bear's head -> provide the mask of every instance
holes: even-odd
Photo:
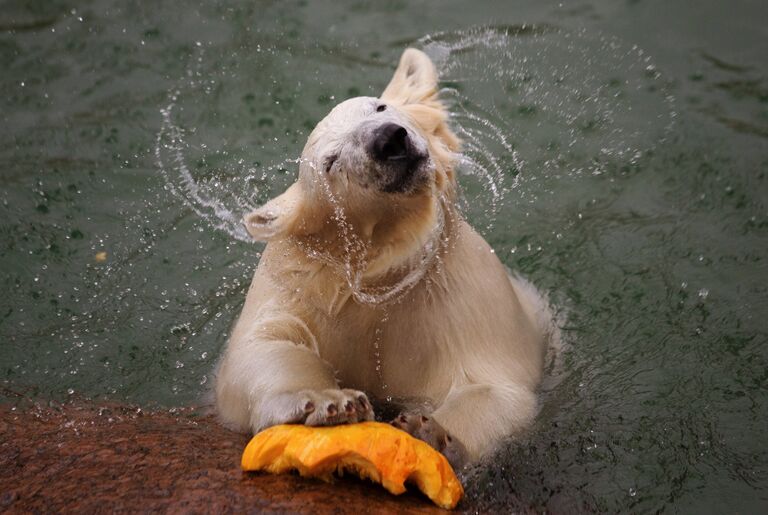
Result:
[[[245,217],[246,228],[255,239],[264,241],[288,238],[304,239],[332,255],[343,250],[342,232],[351,233],[364,247],[369,258],[388,257],[383,269],[394,266],[424,245],[446,206],[452,206],[455,194],[454,160],[460,143],[447,124],[447,113],[437,96],[437,72],[432,62],[423,52],[408,48],[403,54],[393,77],[380,98],[360,97],[347,100],[338,105],[318,124],[309,137],[301,157],[298,180],[284,193]]]

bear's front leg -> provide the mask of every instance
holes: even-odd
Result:
[[[527,426],[536,414],[536,395],[526,387],[512,384],[503,385],[469,384],[452,388],[442,404],[432,413],[414,411],[401,413],[392,423],[396,426],[423,440],[444,454],[454,468],[462,467],[467,462],[475,461],[492,449],[506,436],[515,434],[522,428]]]
[[[225,423],[237,430],[256,433],[270,426],[287,423],[301,423],[309,425],[330,425],[370,420],[374,417],[372,406],[365,393],[355,390],[339,388],[330,365],[321,359],[317,353],[306,346],[285,340],[274,340],[254,335],[248,338],[232,339],[218,371],[216,381],[217,408],[220,416]]]
[[[452,436],[433,418],[420,411],[404,411],[390,423],[396,427],[427,443],[446,457],[453,468],[457,470],[464,466],[468,460],[467,450],[461,442]]]
[[[257,422],[251,426],[260,428],[287,423],[300,423],[313,426],[335,425],[373,420],[374,416],[371,404],[364,393],[356,390],[332,388],[323,390],[306,389],[295,392],[284,392],[266,395],[261,403]]]

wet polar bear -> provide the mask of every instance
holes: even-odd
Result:
[[[218,368],[215,388],[218,416],[236,430],[257,432],[275,424],[329,425],[374,419],[370,398],[395,398],[405,409],[392,423],[442,451],[455,466],[477,459],[506,436],[515,434],[530,423],[537,409],[536,391],[541,379],[550,315],[546,303],[531,285],[516,277],[511,278],[489,246],[460,216],[455,206],[456,182],[454,167],[460,143],[447,124],[447,113],[437,97],[437,71],[428,57],[416,49],[407,49],[381,98],[357,97],[339,104],[313,130],[303,151],[298,180],[281,195],[245,217],[246,228],[255,239],[268,242],[250,288],[246,302]]]

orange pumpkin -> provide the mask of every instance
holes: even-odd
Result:
[[[331,482],[334,472],[350,472],[379,483],[392,494],[399,495],[405,491],[405,481],[412,482],[437,505],[450,509],[454,507],[463,495],[463,488],[445,457],[427,444],[390,425],[376,422],[364,422],[355,424],[326,427],[310,427],[302,425],[280,425],[269,428],[254,436],[245,449],[242,458],[242,468],[246,471],[263,471],[276,474],[296,470],[303,476],[317,477]]]

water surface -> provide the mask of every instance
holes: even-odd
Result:
[[[764,511],[768,504],[767,383],[768,113],[768,9],[760,2],[607,1],[565,2],[442,2],[113,2],[5,1],[0,12],[0,378],[5,389],[42,399],[78,396],[169,407],[197,403],[241,306],[259,253],[234,222],[244,210],[280,192],[295,177],[296,159],[311,128],[338,102],[353,95],[377,95],[387,83],[401,50],[410,45],[425,49],[439,64],[454,126],[466,142],[461,178],[466,216],[492,244],[499,257],[549,293],[561,317],[566,351],[543,395],[542,412],[529,436],[504,448],[468,475],[468,508],[498,511],[514,502],[562,510],[707,513]]]

